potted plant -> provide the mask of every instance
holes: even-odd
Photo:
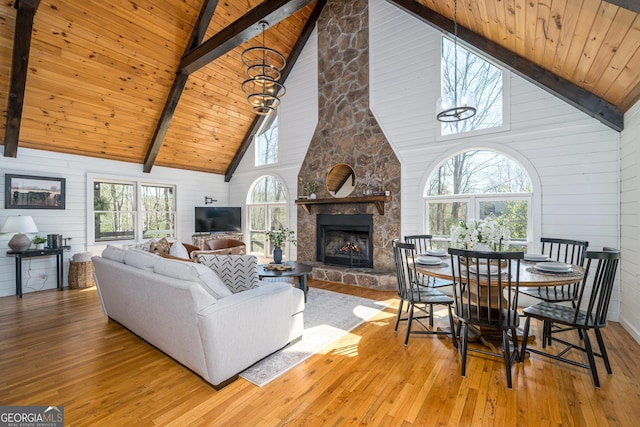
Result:
[[[44,249],[44,243],[48,240],[44,237],[36,235],[32,240],[32,242],[36,247],[36,249]]]
[[[294,245],[298,244],[297,243],[294,231],[280,225],[277,229],[267,231],[266,235],[270,243],[273,248],[273,255],[274,263],[280,264],[282,261],[282,246],[287,240]]]
[[[310,199],[314,199],[318,196],[315,195],[319,188],[319,181],[318,183],[317,179],[306,184],[306,188],[309,193],[309,197]]]

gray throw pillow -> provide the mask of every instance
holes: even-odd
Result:
[[[202,264],[212,269],[222,280],[232,293],[236,293],[250,289],[255,288],[258,282],[257,263],[257,258],[252,255],[222,255],[198,254],[198,261]]]

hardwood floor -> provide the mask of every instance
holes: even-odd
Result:
[[[403,426],[447,425],[532,426],[558,425],[579,426],[636,426],[640,417],[640,346],[614,321],[604,331],[614,373],[610,377],[599,360],[602,389],[596,389],[587,370],[534,356],[514,368],[513,391],[506,388],[502,360],[475,354],[470,355],[466,378],[461,377],[457,353],[446,339],[430,336],[412,337],[408,347],[403,346],[403,333],[393,333],[396,299],[394,293],[357,288],[352,286],[311,280],[313,286],[391,302],[391,307],[263,388],[240,379],[220,391],[216,391],[193,373],[104,316],[95,289],[54,291],[26,294],[22,300],[12,296],[0,298],[0,405],[64,405],[66,425],[170,425],[181,426],[366,425]]]

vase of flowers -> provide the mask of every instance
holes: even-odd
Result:
[[[477,220],[473,219],[466,222],[462,221],[451,228],[451,240],[452,246],[467,248],[480,251],[491,251],[495,246],[508,241],[510,237],[509,229],[500,223],[495,216],[491,215],[482,220]]]
[[[280,225],[277,229],[267,231],[266,235],[270,243],[273,248],[273,255],[274,263],[278,264],[282,263],[282,245],[288,241],[294,245],[298,244],[297,243],[294,231]]]

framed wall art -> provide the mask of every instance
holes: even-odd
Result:
[[[65,178],[59,178],[21,175],[5,174],[5,209],[65,209]]]

